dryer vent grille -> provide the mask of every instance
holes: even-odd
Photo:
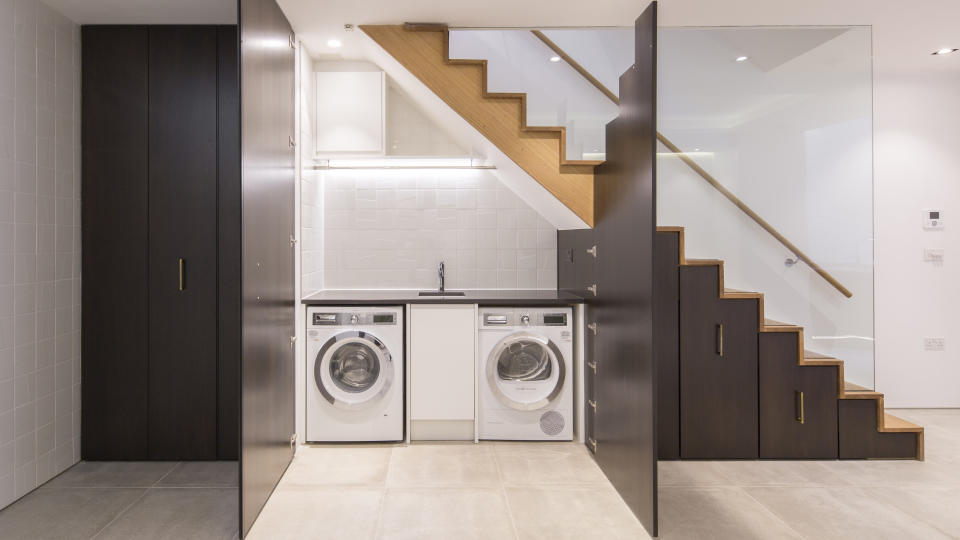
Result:
[[[565,420],[562,414],[554,410],[544,412],[540,419],[540,426],[543,433],[550,436],[555,436],[561,433],[565,424]]]

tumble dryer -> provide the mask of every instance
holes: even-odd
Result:
[[[479,355],[478,368],[479,394],[478,433],[480,439],[511,440],[573,440],[573,325],[571,308],[490,308],[479,309]]]

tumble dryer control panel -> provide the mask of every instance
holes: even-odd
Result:
[[[363,325],[397,325],[397,318],[395,313],[384,312],[386,313],[313,313],[311,323],[314,326],[340,326]]]

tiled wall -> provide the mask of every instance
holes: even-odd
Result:
[[[323,224],[322,220],[323,202],[323,193],[316,175],[312,173],[310,168],[313,164],[314,144],[315,100],[313,62],[308,54],[300,54],[301,93],[300,114],[300,139],[298,146],[301,153],[301,180],[300,184],[301,222],[300,238],[301,246],[301,295],[307,296],[323,288]]]
[[[445,261],[448,288],[556,288],[556,229],[495,178],[494,170],[469,170],[331,170],[315,173],[318,181],[322,182],[324,198],[324,288],[329,289],[396,288],[432,289],[437,287],[437,264]]]
[[[0,507],[5,506],[79,460],[79,326],[80,306],[79,221],[79,27],[37,0],[0,0]]]

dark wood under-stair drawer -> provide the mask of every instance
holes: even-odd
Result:
[[[760,457],[772,459],[836,459],[838,455],[838,421],[837,413],[838,375],[836,366],[799,366],[798,335],[792,331],[771,333],[761,333],[759,337],[759,395]]]
[[[882,433],[878,431],[878,410],[877,401],[873,399],[841,399],[839,403],[839,459],[922,459],[922,454],[918,446],[918,434],[907,432],[894,433],[888,432]]]
[[[681,457],[685,459],[756,459],[758,455],[758,307],[756,299],[718,299],[719,283],[718,266],[681,266],[680,273],[680,428]]]

